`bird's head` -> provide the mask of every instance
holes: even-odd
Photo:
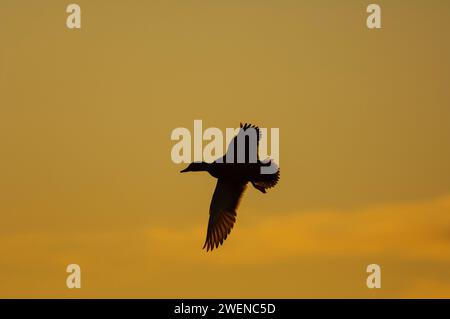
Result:
[[[207,171],[208,169],[208,163],[202,162],[193,162],[188,165],[188,167],[180,171],[181,173],[195,171]]]

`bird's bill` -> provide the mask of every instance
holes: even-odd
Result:
[[[188,172],[189,171],[188,167],[180,171],[180,173]]]

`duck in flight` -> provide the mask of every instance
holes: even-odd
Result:
[[[236,220],[236,211],[243,193],[249,181],[257,190],[265,194],[267,189],[273,187],[277,184],[280,175],[278,167],[268,159],[263,161],[259,161],[258,149],[261,133],[258,127],[254,125],[241,123],[238,133],[229,144],[226,154],[211,163],[201,162],[194,162],[180,172],[201,171],[205,171],[217,179],[216,187],[211,201],[209,213],[210,213],[205,244],[203,247],[209,251],[219,247],[224,241],[230,233]],[[262,174],[262,169],[271,165],[275,168],[271,174]]]

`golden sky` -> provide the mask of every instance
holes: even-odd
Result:
[[[67,4],[60,1],[24,1],[2,0],[0,8],[0,297],[102,297],[147,298],[284,297],[288,298],[319,297],[445,297],[450,298],[450,46],[450,2],[437,0],[377,1],[382,7],[382,30],[370,30],[365,26],[367,1],[312,1],[276,0],[190,1],[77,1],[82,11],[82,29],[70,30],[65,26]],[[249,187],[239,208],[237,224],[223,247],[209,254],[202,249],[215,180],[205,173],[178,174],[183,166],[172,163],[170,132],[177,127],[193,128],[193,119],[203,119],[203,127],[237,127],[241,121],[280,129],[281,183],[264,195]],[[366,265],[377,262],[382,268],[382,289],[371,290],[366,287]],[[65,286],[67,264],[78,263],[82,271],[82,289],[70,290]]]

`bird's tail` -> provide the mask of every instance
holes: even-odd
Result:
[[[274,187],[278,182],[280,178],[280,170],[278,166],[279,165],[277,165],[271,161],[262,164],[262,166],[267,166],[265,167],[271,166],[274,171],[274,173],[270,174],[259,174],[258,178],[255,180],[253,182],[254,187],[264,193],[266,189]]]

